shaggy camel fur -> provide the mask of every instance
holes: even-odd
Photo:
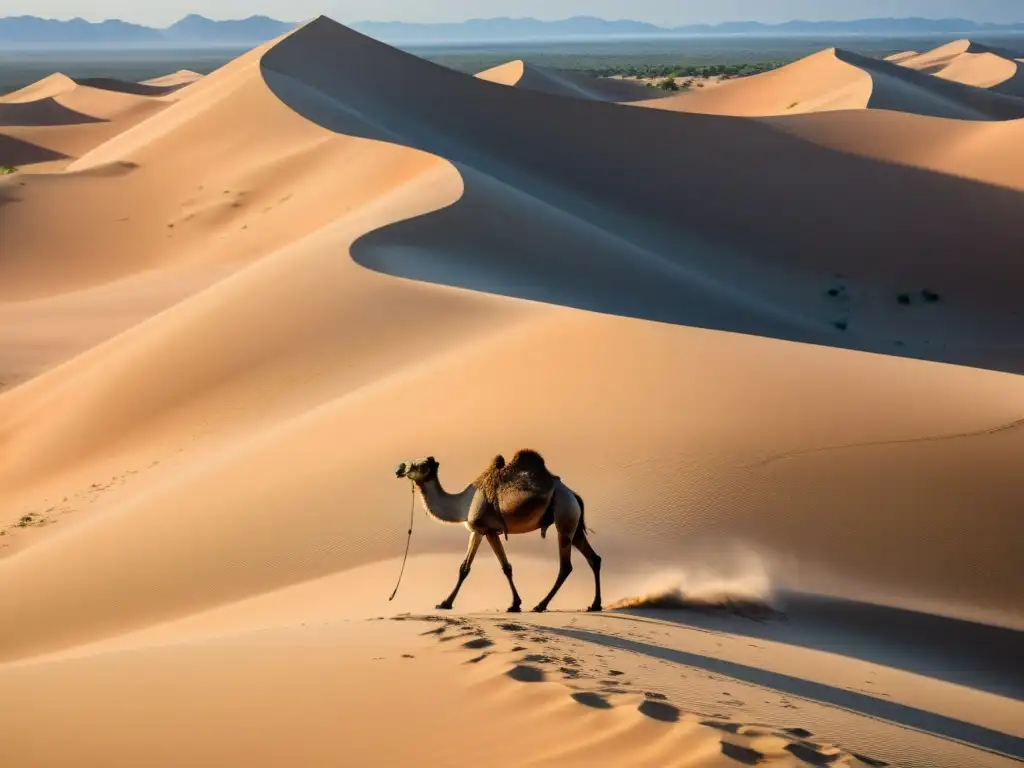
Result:
[[[558,533],[559,571],[554,586],[533,610],[540,612],[545,610],[572,570],[571,549],[574,545],[585,557],[594,574],[595,596],[587,611],[601,611],[600,573],[601,559],[587,540],[583,499],[548,470],[541,454],[531,450],[520,450],[507,464],[500,454],[477,479],[460,493],[450,494],[443,489],[438,478],[439,464],[433,456],[402,463],[396,469],[396,477],[409,479],[415,484],[428,515],[439,522],[464,525],[471,533],[467,553],[460,567],[458,580],[452,592],[437,608],[451,609],[462,585],[469,573],[481,540],[485,537],[499,561],[512,591],[511,613],[520,611],[521,600],[512,577],[512,568],[505,554],[499,534],[524,534],[539,530],[545,535],[547,527],[554,525]]]

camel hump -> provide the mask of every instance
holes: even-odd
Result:
[[[501,455],[496,456],[473,484],[482,491],[487,501],[502,512],[526,502],[530,499],[538,499],[550,496],[554,489],[557,479],[546,467],[543,457],[536,451],[525,449],[516,452],[507,464]]]
[[[550,495],[554,488],[557,478],[547,469],[544,458],[536,451],[525,449],[516,452],[509,463],[498,472],[498,484],[501,490],[522,494],[530,494],[538,496]]]
[[[523,472],[534,473],[539,475],[550,474],[546,467],[545,461],[541,454],[536,451],[528,449],[523,449],[516,452],[508,466],[518,472]]]

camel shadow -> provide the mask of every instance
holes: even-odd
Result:
[[[678,650],[593,631],[550,627],[545,630],[555,635],[627,651],[654,659],[695,668],[816,702],[967,744],[983,750],[1024,760],[1024,738],[867,694],[701,654]],[[646,701],[642,706],[650,711],[654,705],[672,707],[661,702]]]
[[[753,621],[729,614],[679,610],[626,609],[615,613],[670,621],[704,631],[718,631],[834,653],[895,668],[1011,698],[1024,702],[1024,633],[1016,630],[898,608],[839,598],[790,592],[781,595],[786,621]]]

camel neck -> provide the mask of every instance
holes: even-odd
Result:
[[[460,524],[465,522],[468,518],[469,507],[475,490],[472,484],[459,494],[450,494],[445,491],[436,477],[424,483],[415,483],[425,509],[429,515],[440,522]]]

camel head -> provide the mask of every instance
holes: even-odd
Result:
[[[396,467],[395,474],[397,478],[407,478],[415,482],[420,483],[426,482],[436,476],[439,467],[439,463],[432,455],[422,459],[418,459],[407,462],[403,462]]]

